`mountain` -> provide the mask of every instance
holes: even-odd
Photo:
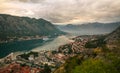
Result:
[[[118,28],[109,34],[107,36],[105,39],[107,43],[107,46],[112,49],[118,47],[120,48],[119,41],[120,43],[120,25]],[[116,45],[117,44],[119,45]]]
[[[120,39],[120,25],[117,29],[112,32],[113,33],[108,34],[106,39],[107,41],[112,40],[116,40]]]
[[[88,48],[84,49],[87,51],[84,51],[76,56],[70,58],[66,60],[67,61],[63,64],[57,69],[52,73],[119,73],[120,71],[120,25],[118,28],[109,34],[105,36],[99,37],[98,40],[95,41],[99,41],[97,42],[101,41],[99,42],[104,41],[107,43],[100,43],[98,44],[100,45],[95,48]],[[100,38],[104,38],[103,40],[101,39],[100,41]],[[95,43],[93,42],[91,41],[91,43]]]
[[[77,35],[86,35],[99,34],[104,34],[112,32],[114,30],[119,26],[120,26],[120,22],[108,23],[101,23],[95,22],[93,23],[89,23],[78,25],[69,24],[67,25],[58,25],[57,27],[61,30],[65,32],[71,33]]]
[[[21,17],[8,15],[4,14],[0,14],[0,39],[3,40],[1,39],[6,39],[10,37],[15,37],[30,36],[37,36],[35,35],[44,36],[49,35],[62,34],[63,32],[58,29],[50,22],[41,18],[39,19],[32,18],[26,17]]]

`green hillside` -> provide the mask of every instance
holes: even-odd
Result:
[[[120,35],[119,37],[120,31],[120,27],[117,29],[116,30],[105,37],[104,36],[104,40],[100,40],[100,39],[98,40],[89,42],[90,45],[88,46],[87,47],[87,51],[78,55],[67,60],[65,64],[61,65],[61,67],[57,69],[56,69],[54,73],[119,73],[120,71]],[[107,43],[102,43],[99,41],[103,41]],[[92,45],[93,47],[91,48],[91,43]],[[94,43],[97,42],[97,45]],[[93,45],[96,45],[95,48]],[[113,47],[108,47],[111,46]],[[113,37],[114,36],[116,37]],[[111,41],[112,40],[114,41]]]

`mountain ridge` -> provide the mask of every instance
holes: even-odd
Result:
[[[13,15],[0,14],[0,37],[1,41],[3,39],[5,39],[9,37],[15,37],[30,36],[34,36],[38,35],[41,36],[54,35],[62,34],[64,33],[55,27],[57,26],[55,26],[50,22],[46,20],[41,18],[39,19],[32,18],[26,17],[12,16]]]
[[[116,29],[116,28],[120,26],[120,22],[107,23],[103,23],[96,22],[92,23],[88,23],[79,25],[70,24],[66,25],[57,25],[57,26],[59,29],[64,31],[65,32],[72,33],[73,34],[77,34],[75,33],[82,35],[80,34],[84,35],[89,34],[89,35],[98,34],[107,34],[111,32]]]

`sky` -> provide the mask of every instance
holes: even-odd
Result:
[[[110,22],[115,22],[120,21],[120,0],[0,0],[0,14],[9,14],[17,16],[27,16],[33,18],[42,18],[52,22],[52,23],[59,24],[78,24],[90,22],[105,22],[103,23]]]

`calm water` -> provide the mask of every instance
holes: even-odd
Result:
[[[41,50],[52,50],[59,49],[57,48],[61,45],[63,45],[74,41],[69,38],[72,38],[74,36],[65,35],[61,35],[63,36],[59,36],[51,41],[49,41],[40,46],[37,47],[32,49],[32,51],[37,51],[37,52]]]
[[[38,40],[33,40],[21,41],[6,43],[0,44],[0,58],[1,58],[6,56],[12,52],[16,52],[31,51],[32,50],[33,51],[37,51],[37,52],[41,50],[52,50],[56,49],[61,45],[63,45],[67,43],[72,42],[72,40],[68,39],[72,37],[68,36],[57,36],[59,37],[49,39],[48,41]]]
[[[38,40],[32,40],[22,41],[18,41],[14,42],[4,43],[0,44],[0,58],[4,57],[11,53],[11,52],[24,51],[28,51],[43,44],[43,40],[39,39],[40,40],[36,39]]]

